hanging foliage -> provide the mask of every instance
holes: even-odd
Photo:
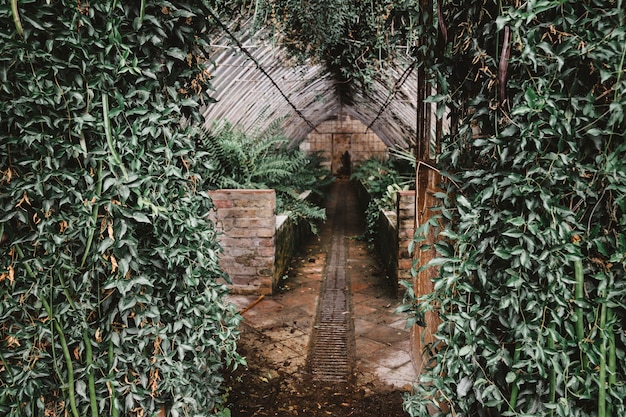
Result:
[[[0,414],[6,416],[93,416],[216,415],[221,409],[221,368],[241,361],[234,350],[239,318],[224,301],[223,272],[218,268],[215,230],[205,216],[212,206],[203,191],[194,142],[183,122],[199,119],[199,106],[210,101],[206,93],[209,77],[202,58],[210,34],[205,3],[179,1],[97,2],[54,0],[45,1],[21,0],[0,5]]]
[[[622,1],[460,1],[437,1],[440,17],[432,26],[448,36],[441,54],[435,57],[432,78],[439,81],[440,94],[430,100],[452,108],[453,133],[443,141],[439,165],[454,181],[442,198],[439,255],[430,264],[440,269],[432,293],[423,297],[415,314],[434,309],[442,320],[436,336],[438,341],[424,352],[430,364],[405,406],[412,415],[426,415],[428,409],[438,416],[617,416],[625,414],[626,341],[624,323],[626,312],[626,121],[623,114],[626,109],[626,10]],[[434,224],[423,225],[423,232]]]
[[[264,0],[259,3],[258,15],[264,16],[263,23],[274,28],[275,37],[281,45],[302,61],[311,60],[325,64],[338,81],[345,83],[340,90],[344,100],[349,103],[352,93],[351,88],[367,89],[378,70],[391,62],[400,55],[410,56],[415,46],[418,9],[415,1],[407,0],[398,1],[380,0],[375,1],[331,0],[304,2],[297,0]]]

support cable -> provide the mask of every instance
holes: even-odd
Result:
[[[396,82],[393,87],[377,114],[370,124],[366,127],[365,134],[371,128],[390,104],[398,91],[405,83],[416,66],[418,61],[414,59],[410,66],[408,66]]]
[[[259,71],[265,76],[266,76],[271,83],[278,91],[294,111],[311,129],[317,133],[321,133],[316,128],[311,121],[309,121],[295,105],[291,101],[271,76],[252,55],[239,40],[219,18],[210,6],[206,6],[211,17],[224,31],[235,43],[240,51],[244,53],[256,66]]]

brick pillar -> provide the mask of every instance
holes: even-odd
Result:
[[[413,262],[413,254],[409,253],[409,247],[413,239],[415,231],[415,191],[399,191],[397,202],[397,220],[398,242],[398,281],[407,280],[412,280],[411,270]]]
[[[276,198],[274,190],[235,190],[214,190],[208,192],[215,206],[210,216],[219,233],[218,241],[223,250],[219,260],[220,266],[230,277],[232,281],[231,289],[233,293],[246,294],[271,294],[276,285],[274,281],[275,248],[276,228]]]

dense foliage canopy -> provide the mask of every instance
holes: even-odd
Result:
[[[353,88],[367,89],[376,72],[383,66],[387,65],[400,56],[408,57],[412,55],[417,44],[417,27],[421,17],[417,1],[411,0],[380,0],[364,1],[342,0],[301,1],[297,0],[262,0],[258,4],[258,21],[269,27],[281,45],[302,61],[311,60],[325,64],[338,81],[339,92],[345,102],[350,102]]]

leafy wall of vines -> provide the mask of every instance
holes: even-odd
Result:
[[[223,272],[218,268],[214,227],[205,216],[213,205],[203,192],[195,141],[187,129],[198,117],[199,105],[210,102],[206,92],[210,76],[201,60],[211,32],[207,2],[165,1],[117,2],[12,0],[0,6],[0,412],[4,416],[149,416],[165,411],[171,415],[214,415],[221,411],[223,366],[240,362],[235,350],[239,318],[224,301]]]
[[[429,346],[430,367],[422,376],[416,392],[405,401],[411,415],[426,415],[427,409],[440,416],[616,416],[625,414],[626,340],[624,324],[626,313],[626,123],[624,112],[626,108],[626,11],[622,0],[443,1],[435,2],[433,15],[440,15],[427,30],[437,29],[439,41],[430,40],[434,53],[426,64],[441,93],[429,100],[452,109],[452,133],[444,138],[438,164],[452,180],[442,197],[441,219],[422,226],[424,232],[433,227],[439,229],[438,257],[430,263],[439,270],[434,293],[413,301],[416,315],[432,309],[443,319],[437,333],[438,343]]]

